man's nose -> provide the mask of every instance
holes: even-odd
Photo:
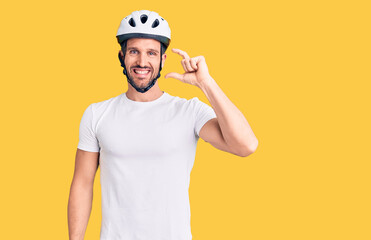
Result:
[[[137,61],[137,64],[142,67],[145,67],[147,62],[147,57],[143,54],[139,54]]]

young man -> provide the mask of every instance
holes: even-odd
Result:
[[[69,240],[82,240],[84,236],[91,210],[93,194],[93,186],[96,170],[100,164],[101,169],[100,173],[102,196],[102,220],[100,240],[192,240],[188,189],[195,156],[197,142],[200,138],[221,150],[243,157],[250,155],[257,148],[258,142],[243,114],[232,104],[209,74],[205,59],[201,56],[191,58],[183,50],[171,49],[184,59],[181,61],[185,74],[169,73],[164,78],[173,78],[200,88],[210,101],[212,108],[195,97],[189,100],[171,95],[160,90],[157,80],[167,57],[165,52],[170,42],[170,29],[167,22],[156,13],[144,10],[134,12],[122,20],[116,37],[121,47],[119,58],[129,84],[127,92],[107,100],[89,105],[81,119],[74,177],[72,182],[68,207]]]

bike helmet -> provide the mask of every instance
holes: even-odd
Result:
[[[164,44],[166,48],[169,46],[171,38],[171,32],[168,24],[166,20],[161,17],[158,13],[151,11],[145,10],[141,10],[132,12],[129,16],[125,17],[121,22],[116,36],[117,40],[120,45],[126,40],[130,38],[151,38],[159,41]]]

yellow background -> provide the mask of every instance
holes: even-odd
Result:
[[[156,11],[169,22],[172,32],[171,47],[183,49],[191,56],[204,55],[212,76],[224,92],[246,117],[259,141],[258,151],[244,159],[216,149],[200,139],[191,178],[190,193],[193,240],[337,239],[371,239],[370,182],[370,65],[370,5],[365,1],[178,1],[21,1],[2,3],[0,8],[1,40],[1,167],[0,182],[1,186],[0,211],[1,239],[68,239],[67,206],[71,181],[73,176],[75,151],[78,143],[78,128],[83,112],[89,104],[109,99],[127,90],[127,84],[117,57],[119,47],[115,37],[121,19],[136,10],[145,9]],[[206,97],[200,89],[177,80],[160,77],[159,82],[161,89],[173,95],[190,99],[195,96],[210,105]],[[85,239],[99,240],[101,213],[100,179],[98,170],[94,188],[93,207]],[[182,72],[179,56],[169,51],[162,76],[171,71]]]

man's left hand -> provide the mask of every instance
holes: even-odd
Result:
[[[207,65],[204,57],[203,56],[199,56],[191,58],[189,57],[187,53],[179,49],[172,48],[173,52],[178,54],[183,57],[181,63],[185,72],[182,74],[172,72],[165,75],[165,78],[174,78],[186,83],[199,87],[205,81],[209,80],[211,77],[209,74]]]

